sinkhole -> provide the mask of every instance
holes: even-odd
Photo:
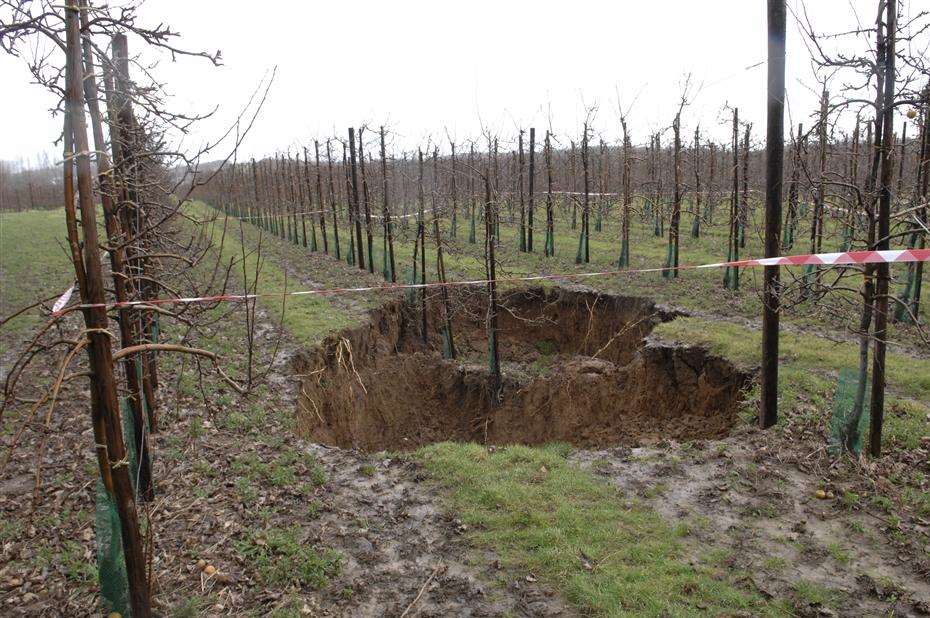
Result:
[[[474,441],[490,444],[539,444],[558,440],[582,447],[630,446],[666,439],[682,440],[724,437],[735,422],[741,397],[752,376],[701,348],[663,342],[649,336],[657,324],[676,318],[676,313],[645,299],[575,289],[534,287],[511,290],[500,295],[498,338],[502,372],[500,390],[494,389],[488,362],[487,297],[483,290],[459,289],[449,290],[455,359],[443,359],[441,297],[438,293],[426,299],[427,336],[424,341],[422,312],[415,293],[372,310],[368,323],[329,336],[319,347],[297,353],[292,364],[298,383],[298,432],[304,437],[323,444],[367,450],[407,450],[443,440]]]

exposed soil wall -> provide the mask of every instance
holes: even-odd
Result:
[[[647,338],[654,326],[675,316],[647,300],[566,289],[528,288],[503,295],[499,337],[503,370],[503,389],[498,403],[489,391],[483,294],[459,290],[452,303],[456,310],[453,322],[457,359],[442,360],[438,307],[430,302],[427,320],[430,335],[424,344],[420,330],[421,315],[398,300],[372,312],[370,322],[328,338],[319,348],[297,355],[293,364],[299,379],[299,432],[320,443],[374,450],[403,450],[442,440],[537,444],[561,440],[585,447],[640,443],[668,437],[676,440],[725,436],[733,422],[748,376],[730,363],[699,348],[679,347]]]

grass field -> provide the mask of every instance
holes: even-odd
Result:
[[[0,213],[0,316],[5,317],[25,306],[47,297],[64,292],[74,278],[67,246],[63,211],[57,210]],[[29,313],[15,319],[4,326],[4,330],[8,329],[24,332],[37,320],[35,313]]]
[[[448,489],[457,513],[464,523],[476,529],[475,541],[496,551],[510,567],[528,570],[555,582],[566,597],[586,614],[609,616],[690,616],[730,614],[750,610],[754,616],[790,614],[788,608],[736,587],[737,576],[721,578],[713,576],[711,566],[684,559],[682,538],[688,535],[688,528],[664,520],[651,509],[625,498],[589,473],[578,469],[565,460],[572,447],[556,444],[539,448],[513,446],[490,453],[481,445],[444,443],[424,448],[417,454]]]
[[[666,280],[660,273],[622,274],[579,281],[616,293],[644,296],[693,311],[761,319],[761,269],[743,269],[741,279],[743,288],[737,292],[723,290],[723,272],[718,269],[680,271],[678,279]],[[589,264],[575,264],[580,230],[571,228],[570,218],[562,215],[555,222],[555,257],[547,258],[542,253],[544,234],[538,219],[545,211],[537,210],[534,253],[523,253],[518,250],[518,225],[506,222],[510,215],[505,209],[498,252],[498,277],[615,270],[619,252],[619,225],[616,213],[604,219],[601,231],[595,231],[592,214]],[[444,257],[448,279],[484,277],[483,226],[479,205],[476,227],[477,244],[468,243],[469,222],[465,213],[459,213],[457,238],[449,238],[450,221],[444,223]],[[726,224],[721,222],[725,213],[718,212],[716,223],[702,226],[700,238],[690,237],[690,215],[684,213],[681,226],[680,261],[682,266],[724,261],[727,241]],[[631,270],[663,267],[667,251],[667,231],[663,237],[654,236],[652,222],[645,223],[634,217],[631,229]],[[843,330],[857,317],[855,310],[840,316],[823,311],[823,303],[793,303],[784,313],[782,321]],[[399,279],[412,268],[415,223],[408,219],[408,227],[396,222],[395,257]],[[746,246],[739,252],[742,259],[763,257],[760,221],[754,221],[747,231]],[[841,242],[840,222],[827,220],[823,251],[839,251]],[[856,295],[845,289],[830,294],[830,305],[856,305]],[[808,253],[807,229],[802,225],[796,234],[792,253]],[[374,231],[375,273],[380,272],[383,264],[382,238],[379,230]],[[434,279],[435,244],[427,240],[427,280]],[[350,229],[340,225],[341,257],[345,259],[349,246]],[[782,278],[787,282],[804,274],[800,269],[782,269]],[[327,219],[327,237],[331,256],[335,245],[331,221]],[[892,276],[903,275],[904,265],[892,267]],[[859,281],[853,277],[845,285],[858,289]],[[930,291],[924,285],[922,301],[930,301]],[[892,289],[897,290],[901,285],[893,282]]]
[[[689,525],[665,517],[635,496],[626,495],[568,459],[572,447],[556,444],[537,448],[514,446],[491,450],[475,444],[440,443],[409,454],[442,489],[443,498],[469,530],[469,542],[496,552],[505,568],[542,578],[584,614],[609,616],[772,615],[792,615],[799,597],[828,598],[832,594],[798,581],[791,598],[768,596],[744,584],[746,573],[739,568],[722,569],[709,557],[695,559]],[[646,296],[697,314],[661,325],[654,333],[663,338],[704,346],[749,368],[758,364],[758,272],[746,271],[740,292],[723,291],[720,271],[683,271],[677,280],[665,280],[658,274],[627,274],[587,280],[582,283],[616,293]],[[830,412],[839,370],[855,365],[856,344],[842,327],[848,316],[820,315],[803,305],[787,313],[780,363],[781,427],[823,427]],[[0,313],[7,314],[21,306],[65,290],[71,279],[70,264],[61,244],[65,230],[61,211],[36,211],[0,215]],[[262,233],[257,227],[218,217],[206,230],[216,246],[222,241],[222,262],[244,258],[250,276],[255,272],[259,237],[263,245],[259,292],[276,293],[307,287],[336,287],[363,280],[337,262],[324,260],[312,273],[300,265],[306,250]],[[930,360],[905,341],[909,331],[904,327],[894,336],[900,345],[888,352],[887,451],[916,449],[930,430]],[[615,225],[594,234],[591,265],[575,265],[576,232],[560,225],[555,258],[515,251],[515,229],[503,225],[500,276],[613,269],[617,248]],[[328,334],[358,322],[379,298],[299,296],[288,298],[282,326],[300,346],[312,346]],[[467,244],[467,221],[462,220],[458,239],[446,245],[448,278],[483,278],[484,270],[480,244]],[[719,247],[724,241],[719,226],[707,229],[701,238],[682,237],[682,264],[723,260]],[[653,237],[649,226],[637,225],[633,233],[632,268],[662,266],[666,239]],[[902,472],[901,483],[909,488],[904,505],[930,517],[930,496],[917,470]],[[281,438],[261,433],[266,411],[258,400],[234,421],[265,442]],[[232,356],[241,345],[239,328],[216,328],[205,342]],[[39,319],[34,311],[6,325],[0,341],[7,347]],[[251,496],[264,477],[245,462],[234,491]],[[406,272],[412,259],[411,231],[400,231],[396,252],[399,271]],[[315,585],[324,585],[335,559],[312,557]],[[236,546],[269,564],[271,550],[245,537]],[[263,298],[259,304],[274,322],[281,309],[281,298]],[[204,204],[194,204],[187,214],[208,218],[215,212]],[[178,386],[189,395],[194,392],[195,376],[183,374]],[[760,240],[752,236],[744,256],[758,255]],[[754,410],[755,393],[749,392],[744,410],[748,419]],[[296,531],[280,547],[296,548]],[[206,280],[207,272],[192,272],[189,276]],[[380,249],[376,254],[376,273],[381,267]],[[344,252],[349,230],[342,230]],[[220,389],[210,396],[228,398]],[[284,457],[298,456],[285,448]]]

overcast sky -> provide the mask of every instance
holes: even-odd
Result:
[[[413,148],[430,136],[445,143],[445,130],[458,140],[479,137],[482,125],[509,139],[519,127],[536,126],[540,134],[550,124],[558,135],[577,137],[586,108],[597,105],[595,130],[611,141],[619,136],[618,103],[627,109],[635,143],[645,141],[650,132],[671,124],[686,74],[692,74],[693,100],[682,119],[689,135],[697,123],[716,140],[727,140],[723,105],[739,106],[742,118],[753,122],[761,139],[764,122],[766,40],[765,0],[542,1],[472,1],[226,2],[207,0],[150,0],[140,9],[144,21],[168,23],[182,35],[179,45],[223,54],[223,66],[216,68],[201,60],[163,58],[156,74],[167,83],[173,110],[202,113],[219,104],[218,114],[187,140],[190,148],[222,132],[263,77],[277,65],[277,76],[265,107],[244,148],[246,157],[284,150],[362,124],[389,126],[395,148]],[[60,119],[49,119],[50,95],[31,83],[23,61],[0,55],[0,82],[9,87],[0,99],[0,159],[34,158],[40,152],[58,155],[52,143],[60,131]],[[815,83],[807,50],[789,10],[788,43],[788,97],[790,120],[796,123],[816,108]],[[873,21],[875,0],[807,0],[809,17],[820,32],[840,31]],[[140,42],[130,38],[130,53],[139,52]],[[800,0],[788,0],[792,10],[801,11]]]

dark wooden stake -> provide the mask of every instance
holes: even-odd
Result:
[[[334,256],[337,260],[341,259],[340,250],[339,232],[336,197],[333,164],[331,149],[331,140],[327,139],[326,144],[326,149],[328,172],[328,182],[330,203],[332,211],[334,242]],[[317,160],[319,158],[317,152]]]
[[[546,237],[544,250],[544,254],[550,257],[554,255],[554,226],[553,197],[552,190],[553,186],[552,167],[552,155],[550,133],[547,129],[544,146],[547,180],[546,209]]]
[[[662,274],[667,278],[677,278],[678,274],[680,230],[681,206],[681,150],[680,127],[680,114],[677,114],[673,122],[673,194],[672,211],[670,220],[668,242],[666,268]]]
[[[389,267],[389,278],[392,283],[396,283],[396,274],[394,248],[393,232],[389,204],[389,183],[387,171],[387,165],[384,126],[380,127],[380,150],[382,171],[383,191],[383,212],[384,230],[387,246],[387,251]]]
[[[351,126],[348,131],[349,142],[351,184],[350,208],[353,213],[355,232],[357,263],[358,267],[363,270],[365,269],[365,253],[362,235],[362,226],[359,208],[359,190],[357,170],[357,157],[355,137],[355,129]]]
[[[489,350],[490,396],[491,405],[497,405],[500,401],[502,383],[501,378],[498,337],[498,305],[496,281],[495,240],[495,230],[491,187],[488,175],[484,177],[485,185],[485,206],[484,210],[485,228],[485,250],[486,272],[488,295],[488,306],[486,318]]]
[[[765,246],[765,257],[777,257],[780,253],[784,155],[784,123],[786,12],[785,0],[768,0],[768,63],[766,161]],[[778,266],[765,266],[763,277],[762,373],[761,384],[761,403],[759,420],[761,428],[767,428],[776,424],[778,415],[779,298],[780,270]]]
[[[518,137],[518,162],[517,160],[518,169],[517,180],[519,187],[518,191],[519,195],[520,217],[519,242],[519,249],[522,253],[527,251],[527,241],[526,212],[524,186],[524,145],[523,138],[524,130],[520,129]]]
[[[425,272],[426,260],[425,229],[425,199],[423,183],[424,167],[422,149],[418,149],[418,201],[417,234],[418,242],[421,249],[420,254],[420,285],[425,286],[426,280]],[[425,287],[421,287],[418,295],[420,300],[421,320],[421,334],[424,345],[428,342],[428,328],[426,296],[426,291]],[[415,260],[416,265],[416,256],[414,256]]]
[[[535,128],[531,126],[529,136],[529,157],[528,180],[528,198],[527,221],[527,252],[533,252],[534,217],[535,201]]]
[[[436,247],[436,259],[437,279],[440,284],[444,284],[446,279],[443,257],[442,240],[436,196],[439,192],[439,180],[438,147],[433,152],[434,175],[433,180],[433,197],[431,203],[434,239]],[[448,290],[445,286],[441,285],[440,289],[441,317],[443,324],[445,343],[443,354],[445,358],[453,359],[456,355],[452,327],[452,312]]]
[[[893,165],[891,159],[895,89],[896,26],[897,0],[886,0],[885,35],[884,98],[882,109],[883,122],[881,180],[879,190],[879,203],[877,223],[877,250],[889,250],[890,212],[891,208]],[[888,312],[889,268],[888,263],[878,263],[876,270],[877,276],[874,305],[875,309],[874,345],[870,407],[870,455],[877,458],[881,455],[881,439],[883,424],[885,377],[885,362]]]
[[[373,233],[371,216],[370,195],[367,179],[365,160],[363,137],[364,127],[359,129],[358,145],[359,143],[359,159],[362,187],[361,195],[364,208],[368,259],[368,269],[370,273],[374,274],[373,243]]]
[[[328,254],[329,250],[326,228],[325,217],[325,203],[323,195],[322,182],[322,171],[320,163],[319,150],[319,144],[317,140],[314,140],[315,155],[316,179],[315,186],[317,195],[317,199],[319,203],[319,223],[321,231],[322,241],[324,252]],[[307,159],[307,154],[305,148],[305,162]]]

